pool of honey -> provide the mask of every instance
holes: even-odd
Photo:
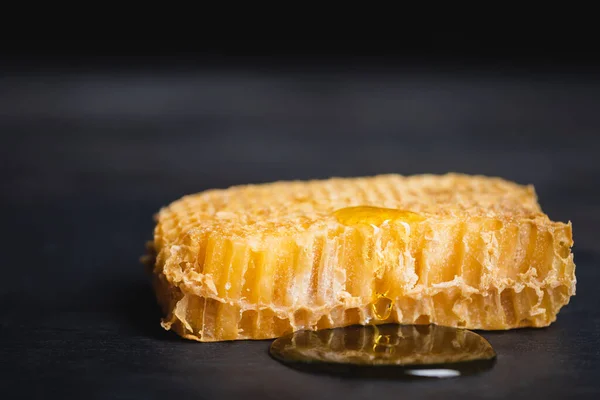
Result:
[[[449,378],[479,373],[490,369],[495,362],[496,354],[489,342],[479,335],[469,330],[433,325],[406,325],[389,324],[374,326],[354,326],[316,331],[299,331],[277,339],[271,344],[270,353],[273,358],[291,367],[309,372],[321,372],[339,375],[362,376],[385,378]]]

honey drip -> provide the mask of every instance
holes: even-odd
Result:
[[[350,226],[355,225],[372,225],[379,226],[386,222],[404,222],[408,223],[421,221],[425,218],[419,214],[410,211],[397,209],[376,207],[372,206],[358,206],[354,207],[349,207],[340,209],[335,211],[334,214],[339,223]]]
[[[495,362],[496,354],[491,345],[481,336],[468,330],[432,325],[407,325],[388,324],[384,325],[359,326],[313,331],[298,331],[277,339],[271,344],[270,353],[272,357],[291,367],[309,372],[320,372],[351,377],[398,378],[443,378],[454,377],[482,372],[491,368]]]
[[[388,319],[392,313],[393,303],[391,299],[382,294],[378,295],[376,301],[372,305],[372,309],[374,317],[379,320],[383,321]]]

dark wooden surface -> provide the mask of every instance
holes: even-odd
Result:
[[[124,71],[41,72],[24,75],[11,70],[0,76],[2,255],[0,287],[0,387],[4,398],[172,398],[376,399],[385,398],[565,398],[598,398],[600,394],[600,296],[598,291],[600,256],[597,231],[600,224],[600,81],[592,74],[523,74],[399,71],[276,73],[258,70],[128,72]],[[543,207],[553,219],[573,221],[578,282],[577,297],[560,313],[558,321],[547,329],[484,333],[499,354],[496,367],[481,376],[439,381],[405,382],[337,379],[298,372],[276,363],[267,355],[268,341],[203,344],[185,341],[161,329],[156,307],[138,259],[153,231],[152,214],[164,205],[187,193],[242,183],[397,172],[404,174],[449,171],[495,175],[535,185]]]

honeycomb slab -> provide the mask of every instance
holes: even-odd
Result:
[[[521,185],[500,178],[457,174],[400,176],[390,175],[245,185],[188,195],[161,209],[156,216],[156,225],[148,259],[157,299],[164,313],[162,326],[186,338],[204,342],[249,339],[271,339],[299,330],[313,330],[353,325],[406,324],[433,324],[470,329],[503,330],[524,327],[545,327],[555,321],[561,308],[575,295],[576,282],[571,223],[553,222],[541,211],[533,186]]]

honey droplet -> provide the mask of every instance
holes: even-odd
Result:
[[[410,211],[397,209],[376,207],[372,206],[358,206],[354,207],[349,207],[340,209],[335,211],[334,214],[339,223],[350,226],[355,225],[370,225],[381,226],[385,221],[396,222],[417,222],[423,220],[424,217],[416,213]]]
[[[273,358],[291,367],[308,372],[318,372],[352,377],[387,378],[446,378],[473,374],[493,368],[497,355],[490,344],[481,336],[468,330],[434,325],[424,325],[418,326],[408,325],[386,324],[386,325],[356,326],[315,331],[298,331],[277,339],[271,344],[270,353]]]
[[[392,311],[393,305],[392,300],[384,295],[380,294],[372,305],[373,314],[376,319],[381,320],[387,320],[390,316]]]

